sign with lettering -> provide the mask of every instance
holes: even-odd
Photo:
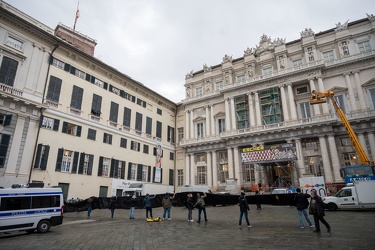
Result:
[[[288,144],[272,145],[265,145],[257,146],[253,147],[243,148],[241,153],[242,163],[261,163],[276,162],[291,161],[297,159],[296,154],[296,147],[295,143],[286,143]]]

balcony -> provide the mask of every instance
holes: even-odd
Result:
[[[0,89],[1,91],[9,94],[14,95],[21,97],[22,97],[23,93],[23,91],[15,88],[11,86],[0,83]]]

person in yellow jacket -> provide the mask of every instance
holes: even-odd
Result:
[[[205,202],[204,199],[208,196],[204,192],[202,197],[198,192],[195,207],[198,208],[198,218],[197,222],[200,223],[201,219],[201,214],[203,210],[204,214],[204,218],[206,222],[208,221],[207,218],[205,206]]]

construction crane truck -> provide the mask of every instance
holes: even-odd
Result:
[[[345,166],[340,169],[340,174],[345,180],[345,184],[352,183],[355,181],[364,181],[375,180],[375,170],[374,163],[370,161],[366,153],[362,147],[353,129],[336,99],[334,97],[334,91],[321,92],[314,90],[310,99],[310,103],[311,105],[323,103],[326,103],[328,98],[331,100],[337,114],[341,120],[343,125],[346,130],[359,158],[360,165],[350,166]]]

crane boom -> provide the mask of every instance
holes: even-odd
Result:
[[[326,98],[329,98],[331,100],[336,112],[341,120],[355,149],[358,154],[359,158],[361,164],[370,164],[370,161],[364,150],[361,145],[353,129],[341,108],[338,103],[333,96],[334,96],[334,92],[333,91],[321,92],[314,90],[312,91],[312,95],[310,98],[310,104],[312,105],[322,103],[326,103]]]

